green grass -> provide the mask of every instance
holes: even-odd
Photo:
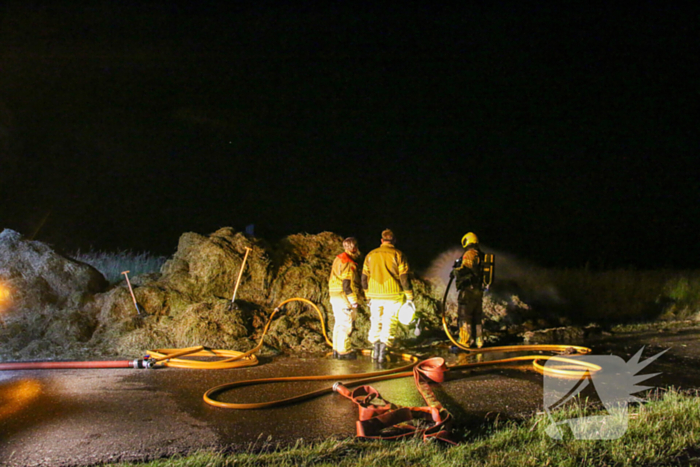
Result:
[[[635,333],[651,331],[663,331],[677,329],[686,329],[700,326],[700,321],[697,315],[694,319],[673,321],[663,321],[647,322],[627,324],[621,324],[611,327],[612,332],[621,334],[624,333]]]
[[[113,285],[123,281],[124,277],[121,273],[128,270],[131,277],[153,272],[159,272],[161,267],[166,262],[167,258],[163,256],[156,256],[147,252],[136,252],[129,250],[123,250],[115,252],[108,252],[91,250],[87,252],[82,252],[79,250],[70,256],[74,259],[92,266],[103,274],[109,283]]]
[[[545,431],[550,422],[546,414],[538,414],[526,421],[495,423],[477,433],[467,432],[458,446],[448,446],[434,442],[425,443],[416,439],[393,442],[330,439],[319,443],[298,442],[291,447],[279,448],[267,442],[254,443],[244,450],[232,453],[205,451],[186,456],[170,458],[135,464],[110,464],[114,466],[185,467],[264,466],[332,466],[336,467],[413,465],[438,467],[449,466],[583,466],[696,465],[700,460],[700,399],[697,393],[671,389],[648,394],[649,402],[630,407],[629,426],[627,431],[620,439],[591,441],[567,439],[557,441],[550,438]],[[555,421],[599,412],[584,401],[554,414]]]
[[[557,291],[564,303],[559,312],[579,324],[594,322],[605,325],[662,320],[687,320],[700,318],[700,271],[645,270],[623,269],[603,271],[593,271],[585,269],[543,270],[537,271],[525,279],[526,286],[535,288],[537,283],[551,284]]]

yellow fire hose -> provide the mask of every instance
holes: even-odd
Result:
[[[202,346],[178,349],[165,348],[148,351],[149,355],[144,360],[117,362],[33,362],[0,364],[0,369],[89,368],[129,367],[136,368],[170,367],[192,369],[229,369],[258,365],[258,360],[254,354],[263,346],[263,341],[276,314],[286,304],[296,301],[305,303],[316,309],[322,328],[322,333],[327,344],[332,348],[332,344],[327,335],[323,314],[314,303],[307,299],[295,297],[283,301],[270,315],[257,345],[247,352],[206,348]],[[233,409],[257,409],[274,407],[301,401],[332,392],[333,386],[288,398],[272,401],[256,403],[239,403],[221,402],[214,398],[217,394],[240,387],[280,382],[346,380],[354,380],[349,384],[344,384],[345,387],[359,386],[367,383],[412,376],[412,370],[419,360],[415,355],[391,353],[409,363],[396,368],[373,372],[338,375],[327,375],[269,378],[240,381],[217,386],[206,391],[203,397],[206,403],[217,407]],[[449,366],[448,368],[456,371],[474,367],[493,366],[526,361],[531,361],[535,370],[546,375],[563,378],[581,378],[587,373],[593,373],[600,370],[599,366],[580,360],[538,354],[488,361]],[[569,355],[584,355],[590,353],[590,349],[581,346],[559,345],[532,345],[506,346],[471,349],[455,341],[448,328],[445,317],[443,300],[442,324],[445,332],[451,342],[459,348],[471,354],[499,352],[523,352],[527,351],[550,352]],[[549,368],[543,364],[548,360],[558,361],[567,364],[556,368]],[[190,359],[190,358],[215,357],[219,360]],[[360,352],[367,356],[371,355],[371,351],[365,349]]]
[[[538,355],[528,355],[483,362],[475,362],[449,367],[455,370],[459,370],[472,367],[493,365],[527,361],[531,361],[535,370],[543,374],[556,377],[580,379],[587,371],[593,373],[601,370],[600,366],[580,360],[576,360],[554,356]],[[591,352],[590,348],[573,345],[520,345],[491,347],[476,349],[469,348],[454,340],[448,328],[444,314],[442,320],[443,328],[450,341],[460,349],[471,354],[501,352],[527,352],[532,351],[555,352],[568,355],[584,355]],[[542,360],[548,360],[564,362],[570,367],[576,369],[556,368],[549,368],[542,364]]]
[[[193,369],[230,369],[257,365],[258,361],[254,354],[262,347],[264,338],[275,315],[285,304],[294,301],[300,301],[311,305],[317,312],[322,326],[323,334],[327,344],[332,347],[332,342],[328,339],[322,313],[314,303],[304,298],[292,298],[284,301],[274,309],[265,326],[261,337],[257,345],[252,349],[246,352],[240,352],[231,350],[209,349],[201,346],[179,349],[164,349],[148,350],[149,357],[153,363],[160,366]],[[202,361],[179,358],[184,356],[195,357],[223,357],[223,359],[214,361]]]
[[[408,354],[392,354],[410,363],[397,368],[372,372],[351,374],[266,378],[233,382],[220,385],[210,389],[203,396],[205,402],[216,407],[232,409],[257,409],[274,407],[298,402],[333,392],[333,386],[287,398],[271,401],[255,403],[243,403],[223,402],[215,399],[216,395],[239,387],[283,382],[343,380],[354,380],[351,384],[343,384],[347,387],[357,386],[372,382],[413,376],[412,369],[418,361],[418,357]],[[258,361],[252,354],[262,347],[264,337],[276,312],[287,303],[298,301],[308,304],[316,310],[321,322],[323,335],[327,345],[333,346],[327,335],[322,313],[313,302],[302,298],[292,298],[282,302],[273,312],[268,320],[259,343],[256,347],[245,353],[239,353],[231,351],[205,350],[201,347],[189,349],[163,349],[150,353],[165,366],[176,366],[182,368],[230,368],[255,365]],[[581,378],[587,372],[593,373],[600,370],[599,366],[583,361],[566,358],[538,354],[481,362],[474,362],[448,367],[456,371],[474,367],[493,366],[517,362],[532,361],[535,370],[546,375],[565,378]],[[505,346],[476,349],[467,348],[454,340],[449,330],[443,312],[442,321],[443,327],[450,341],[459,348],[470,353],[542,351],[571,355],[584,355],[590,353],[590,349],[581,346],[559,345],[533,345]],[[233,355],[218,362],[194,362],[177,358],[188,353],[192,356],[210,356],[217,353],[222,356]],[[549,360],[565,362],[567,366],[563,368],[547,368],[542,362]],[[364,349],[360,353],[369,356],[372,351]]]

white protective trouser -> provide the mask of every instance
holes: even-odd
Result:
[[[378,341],[380,341],[388,346],[392,344],[398,324],[398,313],[404,301],[403,297],[400,299],[384,300],[371,298],[370,310],[371,314],[370,319],[370,327],[368,335],[368,341],[373,344]]]
[[[338,352],[343,354],[350,351],[350,335],[352,331],[355,314],[355,310],[349,306],[348,302],[343,298],[332,296],[330,300],[334,315],[333,340],[333,349]]]

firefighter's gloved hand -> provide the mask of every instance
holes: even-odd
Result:
[[[450,271],[449,277],[450,279],[454,279],[455,277],[455,271],[454,269]]]

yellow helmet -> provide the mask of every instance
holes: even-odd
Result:
[[[462,237],[462,245],[465,249],[469,244],[478,244],[479,242],[477,237],[475,233],[469,232]]]

